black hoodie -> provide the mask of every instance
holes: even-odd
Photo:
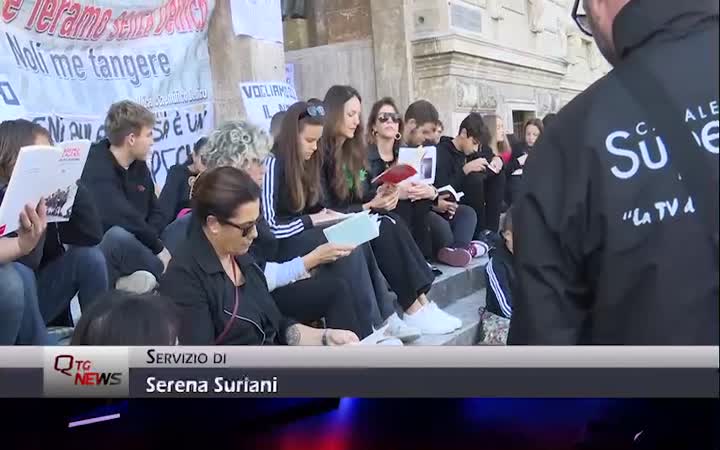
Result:
[[[458,192],[462,191],[465,174],[463,168],[468,161],[468,157],[454,145],[453,138],[443,136],[437,146],[437,160],[436,167],[435,186],[439,188],[450,185]]]
[[[137,239],[156,254],[160,253],[164,247],[158,236],[164,226],[164,214],[158,206],[154,183],[145,161],[134,161],[127,170],[120,166],[111,151],[109,141],[105,138],[91,147],[82,177],[83,181],[93,195],[102,221],[103,230],[107,231],[114,226],[118,226],[133,234]]]
[[[715,178],[706,180],[709,193],[718,195],[718,0],[632,0],[619,12],[613,27],[613,36],[620,58],[616,68],[559,111],[555,125],[549,128],[530,153],[523,175],[524,189],[514,206],[515,265],[518,279],[509,344],[571,345],[580,343],[646,345],[718,345],[720,335],[717,243],[712,242],[682,180],[668,162],[673,151],[697,152],[706,161]],[[691,128],[699,146],[685,149],[664,149],[646,126],[648,105],[639,105],[627,91],[623,79],[641,65],[654,74],[674,101],[686,109],[684,117],[677,117],[678,126]]]

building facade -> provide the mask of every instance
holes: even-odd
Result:
[[[284,18],[286,62],[291,65],[298,94],[305,98],[322,97],[331,84],[351,84],[361,92],[367,110],[372,102],[383,96],[393,96],[403,109],[413,100],[423,98],[436,104],[449,133],[455,130],[468,112],[495,113],[503,118],[509,131],[531,117],[541,117],[557,110],[610,69],[593,42],[579,31],[569,16],[573,0],[315,0],[305,2],[301,9]]]

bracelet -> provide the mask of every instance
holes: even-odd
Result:
[[[325,328],[323,334],[322,333],[321,344],[324,346],[328,346],[328,340],[327,338],[328,330],[329,329]]]

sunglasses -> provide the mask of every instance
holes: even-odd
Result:
[[[222,224],[230,226],[242,232],[242,237],[247,237],[252,231],[256,229],[257,225],[258,225],[259,219],[254,222],[248,224],[240,225],[234,223],[230,221],[224,220],[217,220]]]
[[[395,123],[399,123],[401,119],[400,114],[396,113],[383,113],[378,116],[378,121],[383,124],[389,121],[393,121]]]
[[[316,118],[321,117],[325,117],[326,113],[325,108],[321,105],[310,105],[304,112],[300,114],[299,119],[300,120],[307,117],[311,117]]]
[[[581,31],[588,36],[592,36],[592,30],[590,26],[589,18],[585,12],[579,13],[580,4],[581,0],[576,0],[572,12],[572,17],[575,22]]]

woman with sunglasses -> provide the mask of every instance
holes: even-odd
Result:
[[[202,174],[194,184],[192,204],[193,208],[192,218],[187,238],[174,257],[161,281],[160,293],[173,299],[180,309],[181,321],[179,340],[185,345],[208,345],[212,344],[239,345],[343,345],[359,341],[357,335],[350,331],[334,329],[318,329],[299,324],[283,315],[278,309],[271,295],[263,272],[248,251],[257,235],[256,225],[260,217],[260,187],[246,171],[237,168],[225,166],[210,169]]]
[[[324,161],[325,191],[327,195],[327,206],[341,212],[357,212],[369,210],[380,214],[380,235],[371,244],[379,265],[404,312],[404,322],[426,334],[444,334],[453,332],[463,326],[460,320],[444,312],[426,297],[434,278],[432,272],[423,255],[406,227],[402,225],[400,217],[393,213],[401,197],[397,186],[383,185],[373,190],[368,172],[368,151],[364,143],[361,119],[361,97],[355,89],[349,86],[334,86],[329,89],[324,99],[328,120],[323,133],[322,142]]]
[[[396,164],[402,136],[403,128],[402,119],[392,98],[384,98],[374,104],[369,114],[367,131],[368,155],[368,177],[372,180],[386,170]],[[394,212],[401,217],[410,230],[413,237],[426,259],[431,259],[432,249],[428,219],[432,206],[432,201],[437,195],[433,188],[424,184],[404,182],[397,186],[399,199]],[[370,184],[371,196],[376,187]]]
[[[351,292],[346,296],[351,299],[357,314],[359,326],[358,336],[365,337],[383,325],[388,325],[386,331],[388,335],[408,342],[420,337],[420,331],[407,326],[396,314],[385,281],[382,277],[369,244],[357,249],[328,244],[320,225],[339,218],[338,213],[322,208],[322,183],[321,179],[322,157],[317,145],[323,131],[325,111],[321,104],[298,102],[288,109],[272,153],[267,159],[265,165],[267,169],[263,183],[263,212],[271,235],[261,240],[275,246],[276,261],[296,261],[301,267],[301,272],[309,274],[310,280],[327,278],[347,281]],[[289,292],[287,296],[282,293],[275,296],[280,308],[291,308],[299,303],[296,296]]]

